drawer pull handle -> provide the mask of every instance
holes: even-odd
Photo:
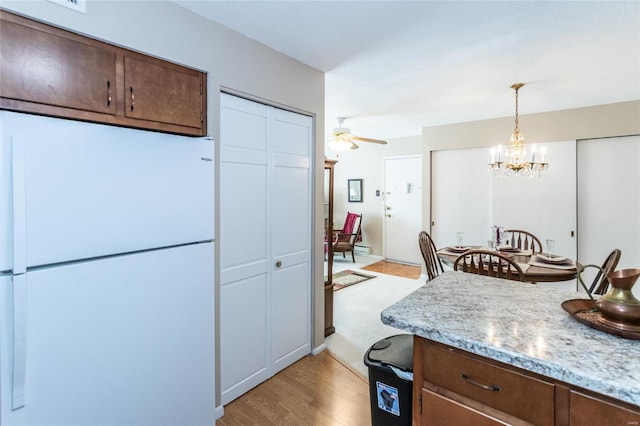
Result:
[[[483,384],[474,380],[467,375],[466,374],[462,374],[462,378],[467,382],[471,384],[479,387],[486,390],[491,391],[495,391],[500,392],[501,388],[497,386],[493,385],[489,385]]]

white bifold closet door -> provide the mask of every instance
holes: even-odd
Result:
[[[543,144],[547,151],[548,170],[541,173],[539,177],[525,178],[506,177],[502,178],[492,178],[493,194],[492,216],[494,223],[510,229],[521,229],[531,232],[539,238],[543,246],[542,250],[547,251],[546,240],[551,239],[555,241],[553,252],[575,259],[577,243],[575,238],[576,222],[576,140]],[[566,287],[573,288],[575,283],[571,281]]]
[[[546,143],[550,168],[538,177],[492,177],[487,170],[487,161],[490,157],[490,148],[477,148],[433,151],[431,172],[432,182],[432,235],[438,247],[456,244],[456,231],[464,232],[463,245],[475,245],[486,246],[490,237],[490,227],[494,225],[533,232],[544,244],[546,238],[554,239],[556,252],[572,258],[576,257],[576,196],[575,141]]]
[[[592,264],[601,265],[606,257],[613,249],[618,248],[622,253],[620,261],[616,269],[635,268],[640,267],[640,168],[640,135],[633,136],[584,140],[578,142],[577,156],[578,160],[578,260],[583,264]],[[585,273],[585,282],[589,283],[596,268],[590,268]],[[637,284],[633,289],[635,297],[640,298],[640,289]]]
[[[431,235],[438,248],[457,244],[456,237],[456,232],[464,232],[463,245],[486,245],[490,234],[490,228],[493,224],[491,214],[491,196],[492,192],[491,177],[487,172],[487,162],[482,160],[487,157],[488,149],[484,148],[432,151],[431,178]]]
[[[226,94],[221,94],[220,236],[220,350],[222,403],[226,404],[309,353],[311,346],[311,172],[312,118]]]

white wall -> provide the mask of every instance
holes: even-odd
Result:
[[[402,155],[421,154],[421,136],[408,137],[389,139],[387,145],[363,142],[358,142],[359,149],[336,153],[326,148],[327,158],[338,159],[335,168],[334,201],[334,221],[337,229],[342,227],[347,211],[363,213],[362,229],[363,233],[363,241],[359,245],[369,246],[371,254],[382,255],[383,223],[383,203],[382,196],[376,196],[376,189],[382,192],[384,184],[383,175],[384,167],[383,158]],[[347,179],[363,179],[363,203],[349,203],[347,195]]]
[[[314,189],[315,193],[314,228],[315,232],[314,279],[314,348],[324,341],[323,246],[323,222],[322,218],[323,196],[324,124],[324,74],[220,25],[207,20],[169,1],[87,1],[85,15],[48,1],[20,1],[2,0],[2,7],[10,11],[128,48],[208,72],[208,134],[218,140],[220,136],[220,106],[219,93],[222,88],[308,113],[316,118],[315,135],[316,143],[314,165],[315,170]],[[219,300],[219,274],[216,270],[216,301]],[[216,206],[218,206],[218,184],[219,180],[216,175]],[[216,159],[219,159],[219,147],[216,143]],[[219,392],[219,377],[216,385]]]
[[[533,114],[520,115],[520,128],[525,135],[527,143],[549,143],[547,151],[552,151],[554,142],[640,134],[640,100],[634,101]],[[423,192],[423,226],[426,230],[431,220],[430,212],[432,208],[430,196],[431,174],[431,151],[462,148],[490,147],[506,141],[513,130],[513,117],[505,117],[492,119],[427,127],[423,127]]]

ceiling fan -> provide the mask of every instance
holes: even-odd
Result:
[[[353,141],[364,142],[368,142],[382,144],[387,144],[387,141],[376,139],[367,138],[351,135],[350,129],[342,127],[345,117],[338,117],[339,127],[334,129],[329,141],[328,144],[331,149],[335,151],[343,151],[351,149],[357,149],[360,147]]]

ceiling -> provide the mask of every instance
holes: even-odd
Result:
[[[348,117],[343,126],[351,128],[351,134],[373,138],[389,138],[422,134],[422,127],[514,115],[514,91],[508,87],[518,81],[526,84],[519,92],[519,113],[525,114],[640,99],[640,1],[354,1],[239,1],[173,0],[193,11],[326,73],[326,132],[338,126],[336,117]]]

